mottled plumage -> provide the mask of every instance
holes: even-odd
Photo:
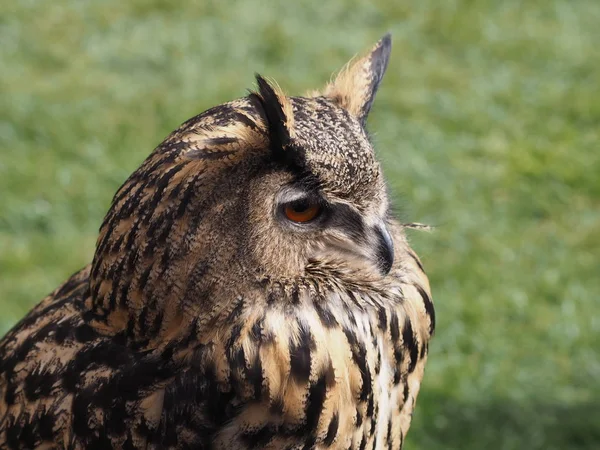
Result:
[[[387,35],[368,54],[343,70],[322,92],[305,97],[286,97],[279,88],[258,77],[258,91],[245,98],[217,106],[184,123],[161,144],[118,190],[102,225],[93,262],[37,305],[0,343],[0,448],[142,448],[399,449],[407,433],[435,322],[427,277],[405,237],[403,227],[390,216],[384,180],[364,126],[390,53],[390,39]]]

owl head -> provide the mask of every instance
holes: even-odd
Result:
[[[216,286],[224,284],[239,285],[265,279],[297,279],[316,273],[331,277],[348,270],[373,278],[386,277],[394,262],[394,245],[388,229],[388,203],[384,180],[365,126],[376,93],[387,66],[391,48],[390,36],[386,35],[366,55],[351,62],[323,89],[303,97],[287,97],[276,84],[257,75],[257,89],[246,97],[213,108],[187,121],[161,144],[119,189],[101,228],[91,274],[91,293],[97,311],[105,315],[123,306],[131,307],[168,298],[203,298]]]

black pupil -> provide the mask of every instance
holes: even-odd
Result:
[[[302,213],[309,209],[311,206],[307,200],[299,200],[295,202],[291,205],[291,206],[294,211],[298,213]]]

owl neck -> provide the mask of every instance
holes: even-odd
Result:
[[[165,270],[160,262],[167,258],[158,257],[149,265],[137,265],[132,271],[120,268],[120,277],[110,264],[95,274],[93,265],[90,280],[90,295],[85,304],[91,325],[104,335],[123,335],[127,342],[134,343],[141,348],[157,347],[166,343],[182,339],[217,319],[221,309],[226,309],[227,303],[216,299],[235,299],[246,284],[238,278],[239,284],[235,285],[224,282],[218,278],[211,261],[199,259],[192,264],[183,261],[171,261]]]
[[[135,224],[125,227],[119,223],[102,228],[90,275],[90,298],[85,302],[91,324],[105,335],[125,335],[127,340],[144,346],[178,339],[192,328],[211,321],[218,312],[218,300],[226,298],[235,298],[238,289],[243,289],[245,276],[241,270],[236,270],[235,244],[222,235],[219,244],[206,237],[220,235],[214,230],[200,226],[194,233],[189,233],[186,227],[193,226],[190,222],[159,226],[153,233],[155,238],[147,238]],[[229,267],[237,275],[228,280],[237,280],[237,285],[223,278],[223,267]]]

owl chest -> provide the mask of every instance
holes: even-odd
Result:
[[[292,448],[312,443],[317,448],[378,448],[382,445],[388,448],[400,448],[401,439],[396,431],[404,390],[404,383],[399,373],[401,369],[391,334],[376,315],[356,314],[349,320],[337,320],[324,323],[320,315],[308,313],[294,317],[276,316],[264,316],[254,331],[224,352],[229,355],[237,355],[235,364],[229,366],[230,379],[235,384],[241,411],[220,434],[218,439],[224,447],[236,445],[246,448]]]

